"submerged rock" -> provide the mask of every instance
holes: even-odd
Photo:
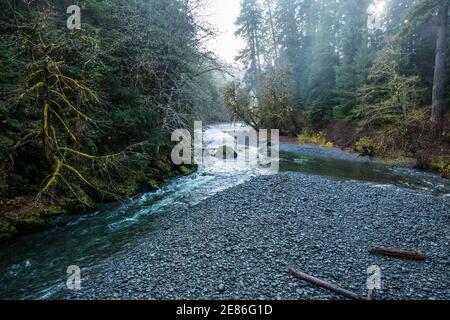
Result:
[[[238,153],[232,148],[228,146],[225,145],[218,148],[217,148],[214,154],[215,157],[221,159],[227,160],[230,159],[234,159],[238,158]]]

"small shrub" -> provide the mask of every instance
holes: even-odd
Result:
[[[450,177],[450,158],[442,158],[432,162],[432,168],[435,170],[439,171],[443,177],[448,178]]]
[[[376,145],[372,139],[373,138],[367,137],[363,137],[356,142],[354,146],[354,151],[359,153],[361,154],[365,153],[370,152],[373,154],[375,153],[377,148]]]
[[[332,148],[334,147],[334,143],[330,141],[325,142],[327,143],[322,144],[323,147]]]
[[[188,168],[184,166],[181,166],[179,169],[179,170],[181,174],[186,176],[192,174],[193,172],[193,170]]]
[[[312,144],[319,145],[325,147],[331,148],[334,147],[334,144],[326,139],[326,136],[324,132],[319,132],[315,134],[310,134],[306,132],[303,132],[303,133],[299,135],[297,140],[299,144]]]
[[[151,190],[155,190],[159,189],[159,184],[157,180],[153,179],[151,179],[148,183],[148,185]]]

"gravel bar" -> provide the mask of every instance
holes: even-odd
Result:
[[[327,158],[332,159],[353,161],[364,162],[370,162],[374,160],[368,157],[361,157],[359,154],[347,152],[337,148],[332,148],[324,147],[316,145],[312,145],[304,144],[306,145],[294,144],[280,144],[280,151],[283,152],[295,153],[300,155],[316,157]]]
[[[246,183],[226,190],[195,206],[173,210],[164,217],[160,228],[143,239],[137,247],[91,270],[83,272],[82,290],[77,293],[61,292],[59,296],[68,299],[225,299],[284,299],[290,300],[343,299],[338,295],[292,278],[288,273],[289,267],[297,269],[363,295],[367,294],[367,268],[374,264],[382,269],[383,290],[376,295],[376,299],[433,299],[446,300],[450,298],[449,267],[450,220],[448,211],[450,199],[446,197],[436,197],[394,187],[331,179],[294,173],[282,173],[277,175],[257,177]],[[369,254],[367,249],[374,245],[422,251],[429,256],[428,260],[421,262]]]

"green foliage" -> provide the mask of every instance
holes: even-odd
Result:
[[[352,120],[351,114],[358,102],[358,91],[366,82],[370,70],[371,58],[371,54],[365,46],[361,46],[363,47],[358,49],[351,62],[342,63],[337,69],[336,97],[332,117],[334,119],[348,119]]]
[[[179,170],[181,173],[181,174],[186,176],[192,174],[193,172],[193,170],[188,168],[184,166],[181,166],[179,169]]]
[[[259,127],[269,129],[280,129],[282,133],[294,134],[299,130],[302,125],[301,120],[301,116],[295,107],[293,99],[295,89],[295,85],[287,72],[283,71],[279,71],[278,73],[269,73],[264,76],[261,81],[262,83],[261,94],[258,109],[260,122]]]
[[[326,135],[324,132],[320,132],[313,134],[309,133],[306,131],[299,135],[297,140],[299,144],[312,144],[319,145],[324,147],[333,148],[334,144],[326,139]]]
[[[16,226],[16,228],[22,232],[33,232],[42,228],[46,226],[46,222],[38,212],[31,212],[26,214],[22,214],[15,216],[13,221]]]
[[[386,1],[385,13],[378,17],[380,25],[371,24],[373,16],[368,19],[368,12],[373,12],[373,6],[379,1],[371,0],[347,0],[339,1],[317,0],[275,0],[272,7],[263,1],[243,1],[238,34],[247,44],[246,59],[240,59],[248,70],[243,86],[235,91],[233,103],[227,103],[232,115],[236,118],[257,127],[269,123],[287,132],[300,133],[305,127],[310,131],[319,131],[333,121],[344,121],[359,124],[368,135],[374,134],[381,144],[387,142],[415,148],[409,126],[417,124],[417,118],[424,119],[423,114],[430,111],[427,106],[431,105],[437,28],[435,18],[439,5],[445,5],[446,0],[404,0]],[[266,90],[265,83],[272,83],[271,76],[283,74],[281,83],[288,84],[289,90],[280,90],[275,83],[275,90]],[[286,110],[294,110],[302,117],[293,131]],[[391,138],[384,140],[377,132],[384,131]],[[249,23],[262,20],[266,21],[258,27]],[[267,105],[270,111],[266,112],[269,120],[265,122],[264,109]],[[283,114],[283,121],[270,116]],[[445,104],[448,108],[449,95],[447,89]],[[279,99],[270,94],[276,90]],[[447,62],[447,75],[450,64]]]
[[[148,183],[148,185],[151,191],[152,190],[157,190],[159,187],[159,182],[157,180],[153,179],[151,179]]]
[[[248,66],[245,78],[245,82],[249,90],[253,90],[256,95],[259,96],[259,78],[261,74],[261,56],[263,52],[262,43],[262,38],[265,31],[263,28],[264,24],[263,12],[259,2],[256,0],[242,0],[241,5],[241,13],[235,23],[237,27],[236,36],[239,36],[245,40],[246,48],[240,52],[240,54],[236,59]]]
[[[249,95],[246,91],[242,89],[240,82],[231,82],[224,90],[224,102],[230,114],[232,121],[243,121],[257,130],[260,120],[257,111],[255,107],[255,99]]]
[[[448,156],[447,158],[443,158],[433,161],[432,166],[432,168],[438,171],[442,174],[442,176],[447,178],[450,177],[450,159]]]
[[[416,32],[434,17],[437,11],[439,5],[448,0],[417,0],[412,4],[410,9],[407,11],[406,18],[408,22],[401,31],[402,34],[410,34]]]
[[[369,84],[362,86],[358,93],[358,105],[354,112],[355,117],[360,120],[361,124],[367,127],[379,127],[389,125],[396,125],[404,123],[407,115],[412,110],[417,109],[420,105],[423,90],[419,85],[420,82],[418,77],[409,77],[399,74],[398,60],[400,53],[399,49],[395,47],[392,40],[378,53],[368,77]]]
[[[303,119],[302,115],[294,106],[294,102],[292,97],[294,86],[286,72],[281,71],[278,73],[268,73],[260,78],[260,98],[253,97],[241,88],[241,84],[236,82],[231,83],[224,89],[224,102],[231,116],[234,121],[243,121],[249,125],[256,129],[280,129],[282,133],[295,134],[303,124]]]
[[[360,138],[358,141],[355,142],[354,147],[354,151],[360,154],[362,154],[367,151],[370,150],[374,153],[376,154],[377,152],[377,147],[375,143],[371,137],[366,137],[368,136]]]
[[[44,210],[43,215],[44,215],[48,217],[56,217],[61,216],[67,214],[67,210],[61,207],[51,207]]]
[[[422,106],[424,98],[424,91],[419,78],[415,76],[406,76],[400,73],[400,66],[399,62],[401,58],[400,49],[395,46],[395,39],[388,39],[383,49],[378,52],[368,76],[368,82],[358,90],[358,103],[353,111],[353,115],[371,139],[359,142],[369,144],[371,151],[383,156],[398,156],[404,153],[415,152],[419,146],[418,141],[422,139],[425,133],[430,111]]]
[[[8,0],[0,4],[1,28],[0,47],[0,131],[0,171],[2,198],[39,192],[54,197],[71,197],[80,202],[82,207],[92,208],[96,199],[110,199],[137,192],[147,179],[144,171],[151,171],[148,166],[170,152],[170,134],[173,129],[186,127],[195,116],[221,100],[214,76],[209,72],[221,68],[203,49],[204,43],[213,33],[196,18],[198,1],[166,0],[140,0],[131,2],[126,0],[82,0],[78,2],[82,9],[82,30],[70,32],[65,28],[66,10],[72,1],[36,1],[27,6]],[[174,174],[172,168],[161,169]]]

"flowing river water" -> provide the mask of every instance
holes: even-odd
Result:
[[[96,212],[75,218],[68,225],[54,227],[42,232],[20,238],[0,249],[0,299],[42,299],[51,298],[53,294],[66,285],[66,270],[69,265],[79,265],[83,272],[119,255],[128,249],[137,245],[142,238],[158,228],[166,212],[181,206],[191,206],[203,201],[217,193],[247,181],[253,177],[265,173],[264,168],[241,166],[239,156],[231,170],[221,159],[215,159],[206,166],[201,166],[197,172],[190,176],[176,178],[163,185],[159,191],[140,195],[124,203],[113,203],[101,206]],[[450,197],[450,183],[437,175],[408,168],[367,162],[335,159],[302,155],[282,152],[280,156],[280,170],[325,176],[335,179],[365,181],[381,188],[408,188],[416,192],[426,192],[438,197]],[[205,131],[203,144],[206,150],[212,151],[223,145],[224,139],[237,132],[246,133],[249,129],[241,125],[222,124],[208,127]]]

